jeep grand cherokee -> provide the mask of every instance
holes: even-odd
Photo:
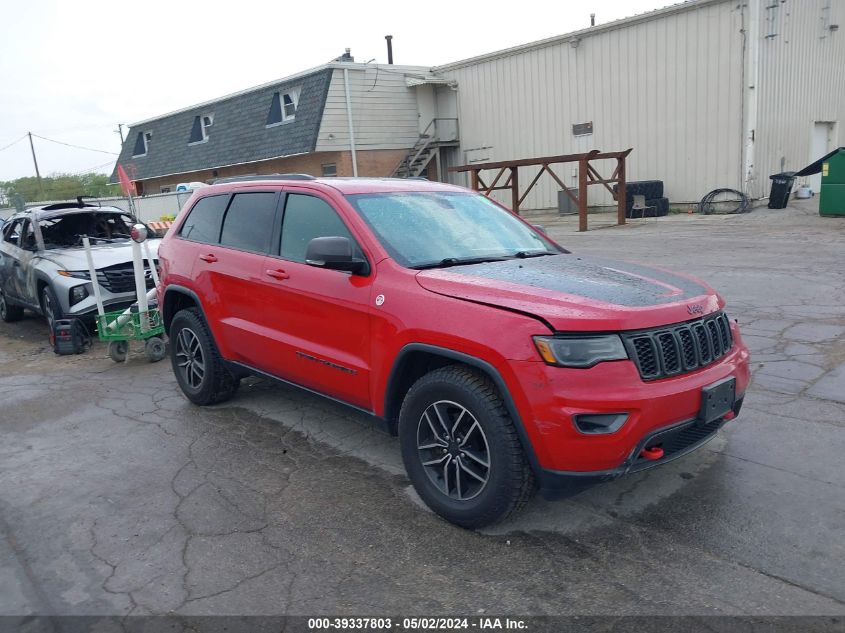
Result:
[[[552,496],[670,461],[702,445],[739,412],[749,377],[749,358],[736,324],[725,315],[723,299],[707,285],[688,276],[633,264],[571,255],[542,232],[480,194],[455,186],[416,180],[286,177],[213,185],[195,193],[158,250],[163,271],[159,300],[170,335],[172,368],[184,395],[199,406],[221,402],[236,394],[240,378],[254,373],[299,386],[372,414],[398,435],[407,474],[422,499],[442,517],[464,527],[479,527],[503,519],[520,507],[537,487]]]

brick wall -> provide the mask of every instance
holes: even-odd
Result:
[[[322,176],[322,167],[326,164],[336,164],[337,176],[352,176],[351,152],[347,151],[338,152],[322,152],[271,160],[249,164],[218,168],[216,176],[211,169],[160,178],[154,178],[142,181],[143,191],[146,195],[159,193],[162,187],[169,187],[174,192],[177,184],[184,182],[209,182],[216,177],[220,177],[259,174],[286,173],[304,173],[316,176]],[[406,154],[406,150],[366,150],[357,152],[358,176],[387,177]]]

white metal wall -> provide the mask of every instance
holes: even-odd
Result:
[[[815,121],[835,122],[833,146],[845,145],[845,9],[845,0],[783,0],[779,2],[761,2],[760,94],[758,101],[758,123],[754,195],[768,195],[769,175],[785,170],[797,171],[821,156],[811,156],[810,145]],[[841,30],[830,32],[829,25],[839,25]]]
[[[371,65],[349,64],[348,71],[355,141],[357,149],[406,149],[412,147],[419,138],[418,124],[419,120],[416,91],[405,84],[405,72],[425,73],[429,70],[424,68],[383,65]],[[315,152],[349,150],[349,138],[346,99],[343,69],[334,68]]]
[[[502,160],[597,150],[613,151],[634,147],[628,163],[628,180],[664,179],[666,194],[673,201],[696,201],[715,187],[739,187],[741,178],[741,18],[737,1],[723,1],[664,11],[644,21],[627,21],[615,28],[581,33],[577,47],[567,40],[462,65],[458,63],[434,69],[438,74],[457,81],[462,145],[465,161]],[[556,206],[558,186],[545,175],[526,202],[524,208],[546,208]],[[590,204],[609,204],[609,194],[599,185],[590,186]],[[594,134],[574,138],[571,124],[593,121]],[[566,183],[578,184],[570,166],[564,176]]]

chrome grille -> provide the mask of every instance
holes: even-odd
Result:
[[[724,313],[720,312],[700,319],[670,326],[634,332],[622,333],[622,337],[630,356],[637,366],[643,380],[652,380],[689,372],[707,366],[722,357],[732,348],[733,344],[729,321]]]

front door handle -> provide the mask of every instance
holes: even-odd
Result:
[[[285,271],[281,269],[270,269],[266,270],[266,274],[271,277],[275,279],[282,280],[290,279],[290,275]]]
[[[203,255],[199,255],[199,259],[209,263],[213,263],[218,261],[218,258],[213,254],[207,254]]]

